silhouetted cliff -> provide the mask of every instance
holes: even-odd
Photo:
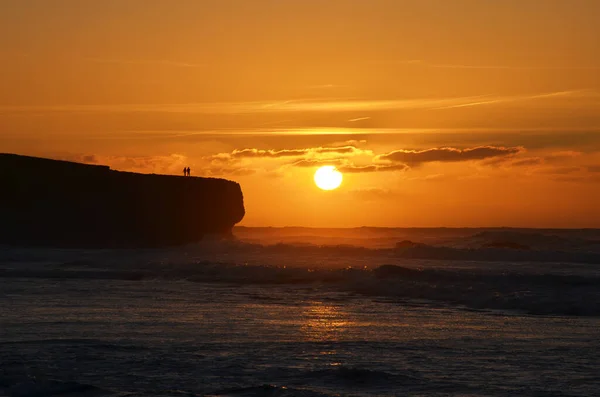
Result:
[[[106,166],[90,165],[9,154],[0,154],[0,244],[35,246],[79,247],[154,247],[183,244],[197,241],[209,233],[230,234],[233,226],[241,220],[245,213],[241,188],[237,183],[223,179],[141,174],[115,171]]]

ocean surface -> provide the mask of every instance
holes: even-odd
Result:
[[[600,396],[600,230],[460,229],[310,229],[236,228],[232,240],[212,239],[184,247],[140,250],[82,250],[0,247],[0,396],[401,396]]]

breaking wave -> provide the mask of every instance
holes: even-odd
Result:
[[[432,245],[405,240],[390,248],[369,248],[358,246],[332,246],[279,244],[267,245],[237,241],[210,241],[184,247],[156,250],[64,250],[0,248],[0,278],[31,278],[141,281],[148,280],[181,280],[198,283],[221,283],[245,285],[314,285],[366,296],[390,298],[397,301],[415,299],[481,310],[506,310],[537,315],[600,316],[600,246],[597,231],[577,231],[567,235],[551,235],[530,231],[499,230],[481,232]]]
[[[457,268],[451,269],[410,267],[394,265],[384,265],[371,269],[367,268],[319,269],[301,267],[261,266],[201,262],[192,264],[148,264],[136,271],[126,271],[87,269],[5,269],[0,273],[0,277],[69,279],[107,279],[137,281],[160,279],[171,280],[186,280],[190,282],[205,283],[292,285],[316,285],[368,296],[380,296],[401,299],[417,299],[463,306],[474,309],[514,310],[537,315],[600,316],[600,275],[580,274],[550,274],[491,268]]]

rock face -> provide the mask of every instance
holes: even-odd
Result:
[[[242,219],[245,213],[242,192],[239,184],[223,179],[141,174],[115,171],[106,166],[90,165],[9,154],[0,154],[0,244],[29,246],[126,248],[131,247],[155,247],[185,244],[197,241],[207,234],[230,234],[232,227]]]

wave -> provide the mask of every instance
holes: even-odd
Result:
[[[254,386],[242,388],[227,389],[207,394],[204,397],[292,397],[290,396],[299,397],[326,397],[339,396],[339,394],[329,394],[305,389],[295,388],[291,388],[283,386],[276,386],[267,384],[267,385]]]
[[[438,246],[404,240],[392,248],[368,248],[356,246],[300,246],[285,244],[265,245],[235,241],[213,241],[170,249],[150,250],[57,250],[0,248],[0,278],[22,278],[142,281],[149,280],[182,280],[199,283],[222,283],[246,285],[318,285],[367,296],[381,296],[394,300],[417,299],[481,310],[507,310],[539,315],[600,316],[600,251],[596,251],[595,231],[551,235],[530,231],[480,231],[467,237],[461,234],[460,242]],[[545,244],[572,248],[566,251],[539,249]],[[264,295],[258,295],[252,299],[269,300]],[[466,242],[485,248],[468,248]]]
[[[371,248],[392,248],[398,241],[411,240],[435,246],[446,245],[454,247],[473,248],[481,248],[488,244],[496,242],[511,242],[534,249],[560,250],[587,249],[594,247],[600,250],[600,229],[537,229],[515,228],[389,228],[365,227],[344,229],[300,228],[293,227],[275,228],[258,228],[234,227],[234,234],[242,241],[267,245],[280,243],[292,245],[346,245],[361,246]]]
[[[426,234],[412,234],[422,241],[403,238],[391,238],[389,247],[376,247],[363,245],[353,240],[357,244],[317,244],[285,241],[274,243],[257,243],[250,240],[208,240],[186,246],[161,249],[117,250],[91,250],[35,249],[0,247],[0,266],[4,263],[19,264],[30,262],[46,262],[65,267],[76,267],[86,264],[91,257],[95,261],[112,262],[116,260],[138,262],[158,256],[174,258],[184,253],[190,257],[201,256],[212,259],[219,256],[269,257],[279,256],[281,260],[293,261],[296,257],[329,258],[391,257],[400,259],[454,260],[493,262],[531,262],[600,264],[600,231],[555,231],[551,234],[528,230],[512,229],[488,230],[480,231],[474,234],[464,235],[468,229],[447,229],[453,232],[442,233],[439,229],[431,229],[442,234],[435,238]],[[132,270],[136,270],[138,266],[128,266]],[[136,277],[134,272],[129,277]]]
[[[215,397],[219,396],[224,397],[284,396],[314,397],[339,396],[336,390],[362,389],[371,392],[381,391],[387,394],[389,390],[418,391],[430,387],[432,382],[420,376],[414,371],[407,371],[411,374],[394,373],[378,370],[339,365],[326,368],[303,372],[290,376],[285,382],[288,386],[265,385],[219,391],[206,395]],[[457,386],[449,382],[436,382],[436,390],[445,391],[456,390]],[[310,389],[300,386],[310,384]]]
[[[36,397],[59,396],[70,396],[95,397],[113,395],[113,393],[90,385],[73,382],[64,382],[52,380],[24,379],[17,380],[8,378],[0,378],[0,393],[9,397]]]
[[[373,271],[375,278],[349,286],[351,290],[366,295],[431,300],[464,306],[472,309],[517,311],[535,315],[600,316],[600,277],[594,276],[509,273],[454,271],[435,269],[418,270],[389,265],[385,265]]]
[[[133,272],[117,271],[46,269],[42,270],[28,269],[3,270],[1,277],[74,279],[104,280],[109,279],[134,281],[153,280],[182,280],[199,283],[220,283],[244,285],[317,285],[366,296],[400,299],[415,299],[467,307],[471,309],[490,310],[510,310],[536,315],[600,316],[600,274],[593,272],[562,274],[541,273],[517,267],[449,268],[424,268],[393,265],[384,265],[371,270],[367,268],[319,269],[300,267],[237,265],[232,264],[203,262],[194,264],[148,264],[142,269]]]

